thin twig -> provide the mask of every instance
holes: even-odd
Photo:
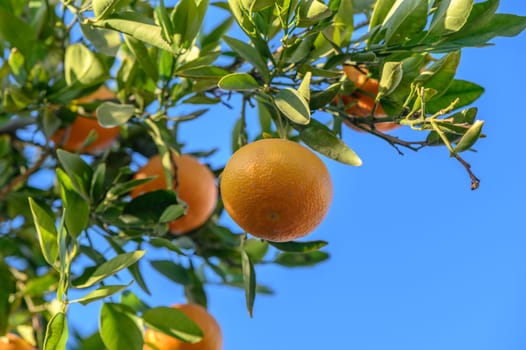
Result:
[[[475,176],[471,169],[471,165],[468,163],[461,157],[456,152],[451,155],[458,161],[462,164],[468,173],[471,180],[471,190],[475,190],[479,188],[480,184],[480,179]]]
[[[4,200],[7,195],[18,185],[26,181],[30,175],[31,175],[39,169],[50,154],[50,150],[46,150],[35,163],[35,164],[28,169],[23,173],[14,178],[13,180],[0,190],[0,201]]]

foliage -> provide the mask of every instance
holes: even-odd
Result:
[[[267,243],[220,224],[223,209],[220,202],[207,224],[183,236],[168,235],[166,220],[183,204],[171,190],[147,194],[156,207],[139,211],[141,196],[130,200],[129,191],[148,180],[133,180],[134,157],[185,151],[177,136],[180,124],[193,122],[220,103],[231,107],[230,98],[240,96],[241,105],[232,107],[240,116],[231,134],[234,151],[248,142],[247,120],[255,110],[260,122],[257,138],[278,136],[301,141],[324,156],[350,165],[359,166],[363,160],[341,140],[342,121],[371,124],[365,131],[398,149],[418,150],[428,146],[442,145],[466,168],[474,189],[480,183],[459,153],[469,150],[484,136],[476,107],[468,107],[484,92],[480,85],[454,78],[463,47],[485,47],[496,36],[515,36],[526,27],[526,17],[496,13],[499,0],[377,0],[231,0],[210,3],[206,0],[153,1],[117,0],[0,0],[0,257],[0,334],[15,330],[44,349],[64,349],[76,326],[67,323],[68,305],[104,300],[100,315],[100,334],[76,341],[75,348],[142,349],[144,328],[159,312],[128,289],[132,283],[150,295],[140,270],[147,260],[154,269],[184,289],[189,301],[207,306],[206,284],[216,283],[244,289],[250,314],[257,293],[272,293],[271,289],[256,282],[256,265],[272,263],[287,267],[308,266],[327,260],[328,254],[319,250],[326,242]],[[356,87],[341,72],[343,64],[365,68],[381,85],[375,100],[389,114],[384,119],[413,129],[422,141],[409,141],[375,130],[373,116],[359,119],[346,113],[338,95],[352,94]],[[76,115],[95,116],[103,127],[121,127],[121,139],[104,152],[89,156],[57,149],[50,139],[59,129],[70,124]],[[195,341],[199,334],[191,321],[176,317],[168,329]],[[116,92],[117,100],[78,102],[104,84]],[[44,188],[27,182],[52,171],[55,185]],[[151,248],[167,250],[174,259],[156,260],[144,252]],[[127,269],[134,280],[116,284],[110,277]],[[106,241],[112,253],[94,244],[94,238]],[[85,293],[79,299],[69,299],[72,289]],[[203,22],[214,24],[210,30],[203,30]],[[169,156],[163,165],[169,175]],[[97,142],[93,134],[84,143]]]

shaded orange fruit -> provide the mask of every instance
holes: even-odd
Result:
[[[220,189],[225,209],[235,222],[245,231],[257,237],[278,242],[294,240],[310,233],[319,225],[326,214],[332,200],[332,184],[330,175],[324,163],[311,151],[295,142],[282,139],[264,139],[249,144],[239,149],[229,160],[221,176]]]
[[[152,350],[156,349],[161,350],[222,350],[223,338],[220,326],[213,316],[202,306],[195,304],[180,304],[171,306],[181,311],[199,326],[203,333],[203,339],[199,342],[192,344],[184,342],[178,339],[157,331],[150,329],[146,329],[144,336],[144,350]],[[154,346],[149,346],[149,344]]]
[[[119,135],[120,131],[119,127],[105,128],[98,123],[94,113],[92,118],[78,116],[67,128],[58,130],[50,139],[61,148],[71,152],[75,152],[79,151],[83,153],[96,154],[104,151],[110,147],[115,141]],[[77,100],[77,103],[90,103],[99,100],[107,100],[115,98],[115,94],[104,85],[91,94]],[[85,141],[92,130],[96,131],[97,138],[87,146],[83,147]]]
[[[0,337],[0,350],[35,350],[35,348],[28,343],[28,342],[14,334],[10,333],[4,337]]]
[[[170,231],[174,234],[183,234],[195,229],[203,225],[214,211],[217,201],[218,194],[214,175],[210,169],[191,156],[187,155],[180,155],[180,156],[173,154],[173,160],[176,166],[177,172],[173,171],[174,175],[174,179],[173,183],[176,188],[179,198],[189,206],[186,215],[174,221],[169,224]],[[146,183],[136,187],[130,193],[133,198],[144,193],[167,188],[166,180],[161,160],[160,155],[155,155],[135,174],[134,179],[142,179],[147,177],[156,176],[156,178]]]
[[[365,118],[371,116],[374,108],[376,95],[378,94],[379,88],[379,82],[375,79],[367,77],[367,70],[365,69],[360,70],[353,66],[344,66],[342,71],[347,75],[348,79],[354,83],[356,90],[350,95],[342,95],[338,97],[342,99],[343,104],[352,106],[345,111],[350,115]],[[400,127],[400,125],[394,122],[375,122],[375,129],[382,132],[386,132]],[[381,105],[378,105],[375,112],[375,118],[383,118],[387,116]],[[345,124],[358,131],[363,131],[348,120],[344,120]],[[360,125],[369,130],[370,126],[366,123],[361,123]]]

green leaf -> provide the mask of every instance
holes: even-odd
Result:
[[[143,338],[144,328],[142,320],[136,316],[133,310],[126,305],[113,303],[103,303],[100,315],[100,334],[103,341],[108,350],[142,350],[144,342]]]
[[[265,83],[268,83],[270,79],[270,74],[265,60],[257,49],[252,46],[232,37],[225,36],[223,39],[232,50],[233,50],[242,58],[253,65],[262,76]]]
[[[201,305],[206,308],[208,303],[207,296],[202,283],[196,275],[195,273],[192,273],[192,280],[193,280],[192,284],[184,286],[185,297],[189,303],[193,303]]]
[[[161,27],[157,25],[149,18],[133,12],[119,12],[119,14],[113,14],[107,18],[93,23],[93,25],[105,28],[109,28],[128,35],[136,39],[159,48],[173,53],[172,46],[163,39]]]
[[[231,27],[234,20],[232,17],[228,17],[216,27],[209,33],[202,36],[201,39],[201,48],[207,48],[207,46],[213,46],[217,45],[222,38],[227,36],[224,35]]]
[[[135,107],[133,105],[123,104],[125,105],[112,102],[104,102],[97,107],[96,112],[97,118],[100,124],[104,127],[109,128],[119,126],[124,124],[134,115],[135,111]]]
[[[295,90],[291,88],[284,88],[276,93],[274,97],[274,103],[279,110],[290,120],[296,124],[305,125],[309,124],[310,120],[310,111],[309,106],[307,102],[300,93]]]
[[[177,309],[168,307],[157,307],[145,311],[143,314],[143,318],[146,324],[151,328],[181,340],[187,343],[196,343],[202,340],[203,336],[203,333],[199,326],[181,311]]]
[[[32,29],[29,24],[20,19],[18,16],[14,16],[11,12],[0,7],[0,44],[10,43],[9,47],[18,49],[26,56],[30,54],[35,47],[34,46],[36,39],[35,33]]]
[[[402,80],[403,74],[403,67],[401,62],[387,62],[384,66],[382,72],[381,79],[379,83],[379,93],[377,97],[377,101],[381,96],[389,96],[398,87]]]
[[[155,14],[157,19],[160,24],[162,31],[163,38],[169,43],[172,44],[173,42],[174,28],[174,24],[170,18],[168,11],[165,6],[164,0],[160,0],[159,6],[155,8]]]
[[[80,26],[83,36],[89,40],[98,51],[105,55],[115,57],[121,45],[121,39],[119,33],[113,30],[106,29],[95,27],[89,24],[85,23],[80,23]]]
[[[35,277],[28,281],[23,292],[24,292],[24,295],[35,297],[37,296],[41,296],[47,293],[55,291],[57,288],[57,282],[58,284],[57,276],[53,270],[49,270],[49,272],[41,276]],[[1,271],[1,264],[0,269]]]
[[[9,55],[8,61],[9,67],[13,75],[17,82],[23,85],[26,81],[27,77],[27,72],[25,68],[25,57],[21,52],[16,49],[12,49]]]
[[[9,326],[8,322],[12,303],[11,298],[12,294],[16,292],[16,281],[10,270],[8,265],[2,260],[0,260],[0,278],[2,281],[2,287],[0,287],[0,334],[6,334],[9,330]]]
[[[157,64],[151,57],[144,43],[133,37],[129,35],[123,35],[124,39],[128,47],[129,47],[135,58],[139,63],[148,77],[149,77],[154,81],[158,81],[158,69]]]
[[[80,43],[78,43],[67,46],[65,54],[64,63],[65,78],[68,86],[72,86],[78,83],[84,86],[92,86],[105,80],[108,75],[108,71],[103,62],[89,49],[84,45]]]
[[[126,285],[114,285],[102,286],[90,292],[84,296],[78,299],[70,300],[69,303],[75,303],[77,302],[83,305],[87,305],[95,301],[100,300],[120,292],[130,286],[134,282],[131,282]]]
[[[287,267],[303,267],[312,266],[324,261],[330,257],[327,253],[319,251],[314,251],[312,252],[301,254],[284,252],[286,253],[280,253],[276,258],[274,262],[277,264]]]
[[[523,31],[526,26],[526,17],[502,14],[495,14],[499,4],[498,0],[487,1],[474,4],[474,5],[467,21],[460,31],[447,36],[442,37],[442,44],[433,46],[438,52],[458,49],[464,46],[483,46],[491,39],[498,36],[514,36]]]
[[[307,27],[330,17],[332,13],[327,5],[317,0],[309,0],[300,2],[299,9],[298,13],[299,17],[298,27]],[[353,16],[349,14],[350,18]]]
[[[301,140],[311,148],[332,159],[348,165],[357,166],[361,165],[362,161],[356,153],[351,149],[327,127],[321,123],[315,120],[311,120],[311,123],[300,132],[299,136]]]
[[[145,281],[142,273],[140,269],[140,265],[139,262],[133,264],[128,267],[128,270],[133,277],[135,281],[139,286],[146,294],[151,295],[151,291],[149,290],[148,286]]]
[[[121,304],[126,305],[131,308],[136,312],[141,312],[141,313],[152,307],[148,305],[142,300],[134,293],[131,291],[125,291],[122,293],[121,300]]]
[[[158,248],[161,247],[165,248],[178,254],[181,255],[185,256],[186,255],[179,247],[174,244],[169,240],[159,237],[151,237],[149,241],[149,243],[153,246]]]
[[[31,198],[29,198],[29,204],[34,222],[37,232],[42,253],[49,265],[55,266],[58,256],[58,246],[57,241],[58,233],[55,226],[55,219],[53,214],[51,208],[39,204]]]
[[[119,271],[126,268],[131,265],[138,261],[146,252],[140,250],[133,252],[120,254],[110,260],[103,263],[96,268],[86,281],[74,286],[76,288],[86,288],[94,285],[102,280],[115,274]]]
[[[173,221],[182,217],[185,213],[187,208],[184,206],[180,204],[175,204],[177,205],[170,205],[164,209],[159,219],[160,224],[161,223],[167,223]]]
[[[219,81],[223,76],[230,74],[230,72],[222,68],[217,67],[213,66],[204,66],[202,67],[193,68],[182,71],[178,71],[175,73],[179,76],[187,78],[215,80]]]
[[[309,106],[312,110],[320,108],[332,103],[340,91],[340,84],[339,83],[328,86],[328,88],[322,91],[317,91],[312,94],[309,102]]]
[[[44,342],[44,350],[66,350],[66,345],[68,337],[68,328],[66,316],[64,312],[60,312],[55,314],[47,326]]]
[[[459,100],[454,109],[460,108],[470,104],[477,100],[481,96],[484,91],[484,88],[472,82],[461,80],[453,80],[452,82],[444,94],[437,98],[431,100],[426,103],[426,112],[433,114],[448,106],[458,98]]]
[[[253,315],[253,308],[255,300],[256,292],[256,276],[254,266],[247,252],[243,248],[241,251],[241,257],[243,276],[245,291],[246,304],[248,312],[251,318]]]
[[[309,252],[316,251],[324,247],[328,244],[326,241],[319,241],[301,242],[297,242],[291,241],[289,242],[268,242],[273,246],[278,249],[285,252],[298,253],[305,253]]]
[[[205,14],[208,7],[208,0],[202,0],[198,1],[194,0],[179,0],[171,15],[172,22],[174,26],[174,41],[176,45],[185,49],[191,47],[198,36],[200,31]]]
[[[108,16],[112,13],[115,8],[116,4],[120,1],[118,0],[92,0],[93,11],[97,19],[102,19]]]
[[[185,207],[179,203],[175,192],[170,190],[157,190],[142,194],[126,204],[123,211],[123,215],[133,217],[141,221],[145,224],[154,224],[160,222],[164,212],[174,205],[174,207],[178,213],[184,213]]]
[[[421,0],[396,0],[383,22],[382,26],[386,31],[384,41],[389,45],[397,44],[398,43],[409,40],[414,36],[422,33],[427,21],[428,2]]]
[[[233,73],[222,77],[218,83],[219,87],[225,90],[244,91],[248,91],[260,88],[260,86],[256,80],[249,74],[245,73]]]
[[[370,22],[369,29],[370,31],[377,26],[381,25],[384,21],[387,15],[393,6],[396,0],[377,0],[374,5],[372,16]]]
[[[74,334],[76,342],[75,343],[75,350],[107,350],[103,343],[98,330],[99,329],[90,335],[86,336],[78,334]]]
[[[247,35],[251,36],[255,36],[256,32],[256,28],[253,20],[249,13],[249,9],[246,8],[243,0],[228,0],[228,4],[231,11],[236,21],[240,27]]]
[[[92,180],[93,172],[92,168],[89,166],[87,164],[79,155],[65,151],[61,149],[58,149],[57,152],[58,159],[66,172],[69,176],[75,188],[83,195],[87,197],[89,196],[89,188]]]
[[[474,145],[479,138],[481,134],[482,128],[485,122],[481,120],[477,120],[474,124],[470,126],[470,127],[455,146],[454,151],[458,153],[468,150]]]
[[[453,81],[455,76],[458,65],[460,61],[460,51],[455,51],[446,55],[423,72],[415,81],[417,83],[422,83],[425,88],[436,90],[438,93],[431,98],[431,100],[441,96],[446,91]]]
[[[473,0],[442,0],[439,4],[438,8],[435,12],[427,34],[428,37],[440,37],[460,30],[466,23],[473,7]]]
[[[308,71],[305,75],[299,87],[298,86],[298,91],[308,104],[310,101],[310,86],[312,74],[312,72]]]
[[[181,265],[173,262],[169,260],[154,260],[150,262],[151,266],[157,271],[172,281],[178,284],[185,285],[191,285],[193,281],[192,278],[192,273]]]
[[[248,139],[248,135],[246,129],[245,115],[241,115],[236,122],[232,131],[232,152],[235,152],[240,148],[247,144]]]
[[[251,238],[246,240],[243,245],[243,248],[250,258],[252,262],[257,263],[261,261],[267,253],[269,245],[269,242],[264,240],[256,239]]]
[[[90,197],[91,201],[95,203],[99,201],[99,200],[103,194],[104,188],[104,182],[106,174],[106,163],[100,163],[95,169],[92,177],[92,181],[90,187]]]
[[[90,211],[90,206],[88,201],[78,194],[71,180],[65,172],[61,169],[57,167],[56,172],[60,187],[61,196],[63,203],[65,219],[65,224],[68,232],[73,238],[77,238],[84,229],[88,226]]]

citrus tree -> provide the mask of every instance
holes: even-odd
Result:
[[[474,103],[484,90],[477,83],[455,79],[463,47],[485,47],[496,36],[517,36],[526,26],[526,17],[497,13],[498,0],[234,0],[210,2],[206,0],[155,1],[117,0],[0,0],[0,317],[0,349],[95,349],[222,349],[221,328],[206,310],[208,282],[244,289],[247,308],[251,315],[256,293],[270,293],[269,288],[256,282],[256,265],[272,263],[287,267],[312,265],[328,259],[324,241],[299,240],[320,225],[329,207],[334,190],[323,157],[357,167],[367,155],[358,155],[341,140],[342,128],[350,128],[384,140],[388,146],[416,151],[438,145],[466,170],[472,190],[479,187],[479,180],[463,156],[484,136]],[[199,147],[199,138],[190,145],[180,143],[179,127],[216,110],[222,104],[239,116],[235,125],[225,125],[218,133],[231,140],[233,156],[224,167],[212,168],[206,163],[214,148],[188,154],[186,147]],[[187,304],[153,307],[135,291],[150,295],[151,289],[142,277],[145,263],[184,289]],[[87,304],[101,302],[99,331],[87,338],[75,337],[77,326],[68,321],[68,306],[75,303]],[[392,129],[411,128],[420,139],[412,142],[391,134]],[[161,260],[145,252],[154,248],[166,251],[174,258]],[[134,278],[131,282],[117,279],[125,270]],[[229,215],[238,226],[226,226],[222,218]],[[44,177],[52,178],[51,184],[41,185]]]

